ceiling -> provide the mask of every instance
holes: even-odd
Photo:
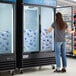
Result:
[[[64,0],[67,1],[75,3],[76,1],[76,0]]]
[[[76,0],[57,0],[57,5],[62,6],[73,6],[73,7],[76,11]]]

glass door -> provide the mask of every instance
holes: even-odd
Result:
[[[13,24],[14,26],[13,21],[13,4],[1,3],[0,4],[0,54],[13,53],[14,53],[13,48],[13,41],[14,43],[13,38]]]
[[[24,20],[23,25],[23,52],[35,52],[39,51],[39,11],[38,7],[30,6],[24,6],[23,11],[24,9],[23,14],[23,22]]]
[[[72,7],[59,7],[61,8],[57,8],[56,11],[57,12],[61,12],[62,15],[64,20],[67,24],[70,29],[74,28],[73,27],[73,23],[72,14]],[[71,52],[73,49],[72,45],[73,47],[73,41],[72,34],[68,34],[66,31],[65,35],[66,34],[65,38],[67,46],[66,44],[66,50],[67,52]]]
[[[41,51],[54,51],[54,30],[51,32],[47,34],[46,32],[49,27],[51,27],[51,26],[54,21],[54,9],[53,8],[41,7]]]

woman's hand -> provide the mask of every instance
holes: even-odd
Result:
[[[67,28],[66,31],[70,34],[74,33],[76,31],[74,30],[76,29],[72,30],[69,28]]]
[[[47,28],[47,33],[51,32],[53,28],[51,26],[48,30]]]

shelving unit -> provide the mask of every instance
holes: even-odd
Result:
[[[75,30],[74,35],[74,42],[73,40],[74,43],[73,48],[74,46],[73,52],[73,56],[75,56],[76,58],[76,12],[74,12],[73,19],[74,17],[73,21],[74,20],[73,24],[74,23]]]
[[[66,33],[65,37],[66,43],[66,50],[67,54],[71,54],[71,53],[73,49],[73,45],[72,47],[73,41],[72,43],[73,38],[71,34],[68,34],[66,31],[65,35]],[[70,11],[69,15],[67,12],[67,14],[63,14],[63,18],[64,20],[67,24],[69,28],[72,28],[72,20],[71,15],[72,17],[71,11],[70,9],[69,13]]]
[[[70,6],[66,6],[64,7],[58,7],[56,11],[59,12],[61,12],[63,17],[63,19],[67,24],[69,28],[73,29],[73,21],[72,14],[73,16],[72,7]],[[66,45],[66,52],[67,56],[69,56],[73,55],[73,34],[68,34],[66,31],[65,35]]]
[[[73,29],[73,27],[75,27],[75,32],[71,35],[71,38],[69,37],[70,38],[70,40],[66,40],[66,42],[70,43],[70,40],[72,41],[69,47],[67,46],[69,49],[67,49],[67,56],[71,57],[76,58],[76,13],[73,14],[73,12],[72,13],[73,18],[71,17],[70,23],[71,22],[71,28]],[[69,50],[70,48],[71,47],[72,48],[71,51]],[[68,20],[67,22],[69,26]],[[70,35],[66,35],[66,36],[70,36]],[[72,24],[72,23],[74,23]],[[68,37],[67,37],[68,38]],[[72,39],[72,40],[71,39]]]

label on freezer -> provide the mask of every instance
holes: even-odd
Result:
[[[23,55],[23,58],[29,58],[29,55]]]

